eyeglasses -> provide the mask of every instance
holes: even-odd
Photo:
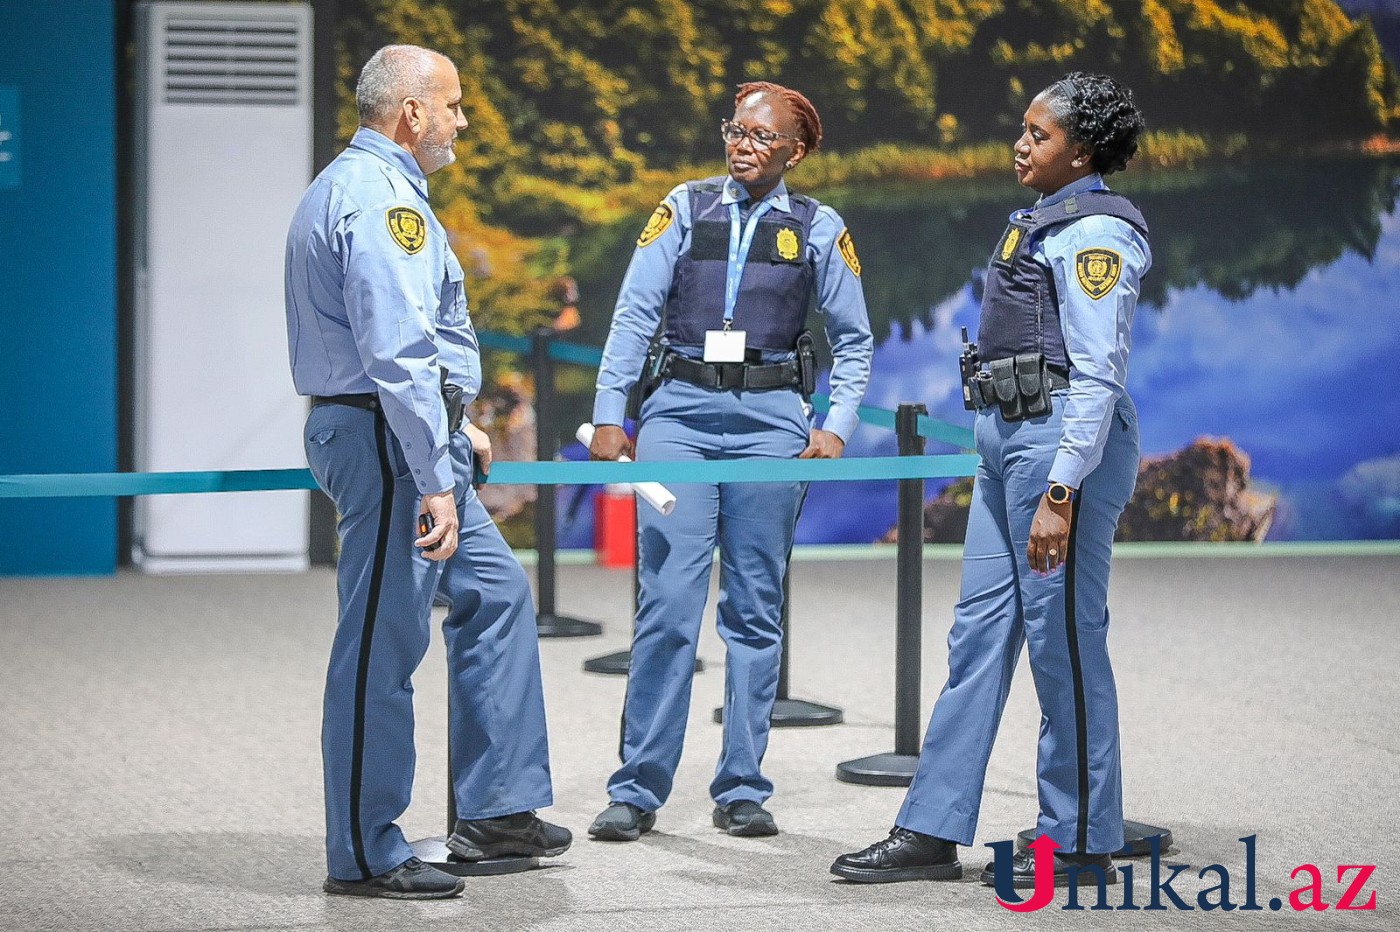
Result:
[[[755,150],[767,150],[780,139],[787,139],[795,141],[801,141],[797,136],[775,132],[764,129],[750,129],[730,120],[723,120],[721,124],[721,135],[726,143],[737,145],[743,140],[747,138]]]

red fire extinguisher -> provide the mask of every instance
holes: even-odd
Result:
[[[629,485],[608,485],[594,496],[594,538],[596,558],[599,565],[609,568],[632,568],[636,561],[636,498]]]

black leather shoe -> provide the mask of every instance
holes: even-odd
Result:
[[[1079,871],[1078,883],[1082,887],[1095,886],[1098,881],[1098,872],[1090,868],[1102,869],[1107,884],[1111,885],[1119,883],[1119,876],[1110,854],[1078,854],[1058,851],[1054,857],[1054,887],[1069,887],[1071,870]],[[1016,852],[1012,862],[1012,880],[1014,889],[1031,889],[1035,887],[1034,872],[1034,853],[1028,849]],[[989,862],[979,877],[982,883],[991,886],[995,885],[995,862]]]
[[[560,855],[570,847],[573,834],[567,829],[542,820],[532,811],[492,819],[458,820],[454,832],[447,840],[446,845],[453,854],[468,861],[510,856],[533,857],[552,857]]]
[[[455,897],[463,891],[466,881],[427,865],[414,856],[388,872],[360,881],[346,881],[328,877],[323,884],[323,889],[327,894],[398,899],[443,899]]]
[[[921,880],[959,880],[963,874],[956,843],[900,827],[895,827],[887,838],[875,843],[860,851],[839,856],[830,868],[831,873],[851,881],[866,883],[882,883]]]
[[[634,805],[623,802],[613,802],[594,820],[587,832],[597,840],[614,841],[634,841],[654,827],[656,819],[655,813],[645,811]]]
[[[777,835],[779,831],[773,816],[758,803],[748,800],[742,800],[723,806],[717,806],[712,815],[712,824],[732,836],[747,837],[760,837]]]

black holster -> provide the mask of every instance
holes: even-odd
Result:
[[[809,399],[816,389],[817,368],[816,352],[814,341],[810,331],[804,330],[798,337],[795,345],[796,359],[798,363],[800,379],[799,389],[804,397]]]
[[[449,434],[454,433],[461,428],[464,417],[463,388],[447,381],[447,372],[445,368],[440,368],[440,387],[446,410],[448,430]]]
[[[625,416],[635,421],[639,419],[642,405],[660,385],[663,380],[663,370],[667,349],[658,335],[649,345],[639,377],[629,392]]]

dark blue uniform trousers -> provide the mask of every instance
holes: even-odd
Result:
[[[653,812],[668,799],[681,755],[690,702],[698,638],[707,599],[715,546],[720,549],[720,592],[717,611],[717,628],[726,645],[723,744],[710,794],[720,806],[745,799],[761,803],[772,795],[773,785],[759,770],[767,745],[781,654],[783,585],[804,483],[675,484],[676,508],[667,518],[644,504],[639,507],[639,599],[625,704],[620,767],[608,781],[609,798]],[[760,457],[795,458],[808,444],[811,419],[797,391],[715,391],[674,380],[666,382],[644,405],[637,449],[639,461],[701,461]]]
[[[1040,811],[1037,829],[1071,852],[1110,853],[1123,846],[1122,793],[1116,689],[1107,649],[1108,611],[1106,606],[1112,541],[1120,514],[1133,493],[1140,449],[1136,413],[1127,396],[1116,404],[1102,461],[1085,480],[1075,504],[1067,563],[1047,576],[1032,573],[1026,555],[1032,519],[1039,504],[1058,445],[1064,393],[1056,393],[1054,413],[1044,418],[1008,424],[991,408],[976,416],[975,433],[981,463],[976,474],[962,567],[961,593],[948,643],[949,678],[934,708],[916,774],[896,824],[966,845],[973,843],[987,764],[1022,645],[1028,645],[1032,673],[1042,712],[1037,765]]]
[[[550,806],[552,797],[535,617],[528,580],[471,487],[470,445],[464,434],[454,434],[452,452],[461,529],[459,550],[445,563],[428,562],[414,545],[420,499],[396,438],[378,413],[338,404],[313,407],[304,434],[308,461],[318,482],[336,503],[341,551],[338,566],[339,618],[327,674],[322,733],[329,874],[338,879],[355,880],[389,871],[413,855],[396,821],[408,806],[415,767],[412,675],[428,648],[431,601],[437,588],[451,605],[443,626],[449,678],[451,772],[458,816],[465,819],[487,818]]]

